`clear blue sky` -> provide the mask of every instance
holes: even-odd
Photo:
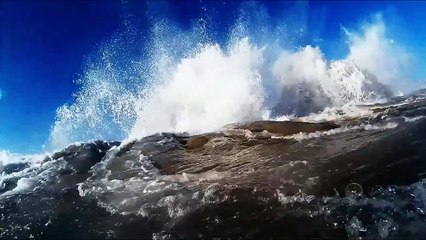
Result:
[[[40,146],[48,139],[50,128],[54,122],[56,108],[72,100],[72,94],[78,90],[74,82],[83,71],[85,62],[90,55],[97,51],[98,46],[120,31],[126,19],[131,21],[142,36],[138,44],[143,45],[150,18],[171,18],[183,27],[189,27],[192,21],[206,13],[201,9],[206,8],[208,15],[217,23],[214,29],[220,42],[223,32],[233,24],[238,13],[240,2],[204,1],[154,1],[150,4],[140,1],[129,2],[97,0],[75,1],[6,1],[0,2],[0,149],[8,149],[13,152],[35,152],[40,150]],[[300,44],[320,45],[328,58],[338,58],[348,53],[343,43],[341,27],[358,27],[365,19],[378,12],[382,13],[392,38],[402,43],[415,53],[418,60],[418,69],[414,74],[421,79],[426,73],[422,68],[426,54],[426,27],[424,15],[426,11],[426,2],[345,1],[337,2],[324,1],[302,2],[279,2],[267,1],[263,4],[272,18],[283,15],[288,16],[289,23],[293,24],[295,29],[302,26],[307,33]],[[143,47],[136,46],[141,52]]]

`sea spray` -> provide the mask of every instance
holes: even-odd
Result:
[[[229,39],[223,43],[216,42],[210,38],[207,24],[213,24],[202,19],[190,29],[183,29],[170,20],[161,19],[152,23],[149,40],[139,60],[135,56],[126,64],[121,64],[110,57],[117,51],[122,51],[113,44],[104,46],[99,64],[91,64],[80,81],[81,89],[75,95],[74,101],[57,109],[57,118],[51,132],[50,143],[54,149],[62,147],[73,142],[94,139],[114,139],[139,138],[158,132],[182,132],[197,133],[217,130],[228,123],[280,118],[284,115],[304,116],[320,112],[324,109],[380,100],[390,96],[399,89],[393,89],[394,78],[385,73],[389,67],[395,75],[400,75],[406,61],[405,57],[399,62],[393,52],[407,56],[403,48],[386,37],[384,20],[378,18],[364,26],[362,31],[357,32],[345,29],[349,51],[348,56],[343,59],[328,61],[318,46],[309,46],[299,47],[295,50],[279,44],[284,36],[278,24],[275,28],[260,26],[264,22],[252,23],[243,18],[246,9],[242,8],[236,22],[229,31]],[[250,32],[255,28],[249,24],[260,24],[257,28],[262,29],[264,37],[259,38],[258,33]],[[363,55],[374,57],[375,61],[364,62]],[[371,43],[379,47],[366,51],[366,47]],[[266,11],[259,11],[260,17],[265,17]]]

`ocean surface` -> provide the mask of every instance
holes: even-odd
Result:
[[[91,141],[70,145],[64,149],[47,155],[33,156],[8,156],[9,162],[1,162],[0,219],[0,238],[149,238],[158,239],[232,237],[253,238],[390,238],[422,238],[425,233],[426,189],[425,175],[426,167],[426,91],[419,91],[410,96],[394,98],[385,103],[356,106],[363,113],[355,117],[338,108],[333,120],[313,121],[318,115],[284,121],[259,121],[227,125],[218,131],[194,135],[186,133],[161,133],[126,142]]]
[[[293,44],[290,37],[304,34],[303,29],[289,29],[269,19],[255,4],[246,3],[219,41],[210,27],[209,12],[186,28],[166,19],[150,19],[148,35],[141,36],[129,16],[115,35],[99,45],[95,54],[89,58],[81,76],[76,82],[79,88],[70,101],[57,109],[48,140],[40,154],[27,155],[0,149],[0,238],[75,239],[102,238],[177,239],[216,238],[386,239],[424,238],[426,231],[426,91],[404,77],[405,52],[386,34],[386,24],[379,16],[358,30],[344,29],[343,33],[349,54],[339,59],[328,59],[318,46]],[[144,45],[138,52],[131,47]],[[135,44],[143,38],[143,44]]]

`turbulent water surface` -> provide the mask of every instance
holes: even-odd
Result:
[[[112,37],[98,45],[97,51],[89,56],[77,82],[79,89],[68,103],[58,108],[43,154],[23,155],[0,149],[0,239],[19,238],[146,238],[150,239],[239,238],[372,238],[376,239],[425,238],[426,186],[426,91],[422,90],[407,94],[421,87],[410,80],[409,55],[403,46],[387,36],[385,21],[379,14],[358,29],[342,28],[342,46],[332,46],[347,49],[347,53],[336,59],[327,58],[319,46],[307,45],[306,29],[293,26],[287,15],[298,15],[297,9],[289,10],[283,18],[268,16],[268,11],[257,2],[243,2],[236,14],[229,14],[231,23],[225,24],[215,18],[215,12],[203,8],[202,17],[193,20],[189,27],[179,24],[166,17],[151,16],[149,10],[143,18],[134,1],[123,1],[123,11],[131,11],[123,17],[123,24]]]
[[[357,106],[358,115],[336,108],[334,118],[319,120],[321,114],[284,121],[263,121],[229,124],[217,131],[195,135],[184,133],[161,133],[122,143],[98,141],[79,143],[45,156],[8,156],[9,162],[2,162],[1,171],[0,206],[1,212],[0,238],[52,238],[191,238],[232,237],[254,238],[259,237],[336,238],[421,238],[425,235],[426,187],[425,177],[426,163],[426,96],[423,90],[410,96],[394,98],[385,103]]]

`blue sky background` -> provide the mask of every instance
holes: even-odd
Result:
[[[132,54],[142,54],[146,43],[150,20],[166,18],[171,19],[183,28],[190,28],[195,20],[207,14],[215,26],[207,26],[214,34],[217,41],[225,41],[226,32],[236,19],[241,2],[235,1],[153,1],[149,3],[142,1],[98,1],[94,0],[80,1],[4,1],[0,2],[0,149],[7,149],[13,152],[27,153],[40,151],[41,147],[49,137],[49,130],[54,121],[56,109],[65,103],[72,101],[72,94],[78,90],[78,86],[73,82],[84,72],[85,63],[98,49],[100,45],[119,32],[129,23],[138,31],[139,38],[134,41]],[[348,50],[344,43],[341,27],[356,28],[375,14],[381,12],[385,21],[388,35],[406,47],[414,56],[416,60],[415,80],[424,79],[425,74],[423,56],[426,56],[426,26],[423,21],[426,10],[426,2],[345,1],[339,2],[322,1],[302,2],[281,2],[267,1],[261,4],[271,17],[285,21],[292,30],[304,29],[306,35],[295,40],[301,46],[308,44],[319,45],[329,60],[346,56]]]

